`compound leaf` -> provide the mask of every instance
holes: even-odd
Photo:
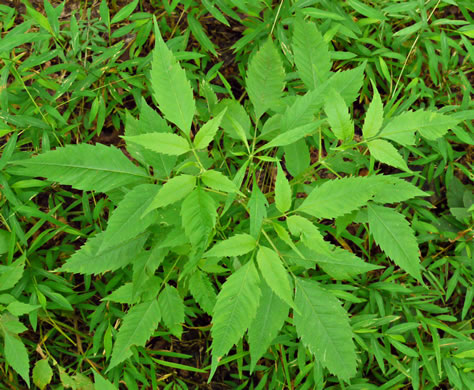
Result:
[[[276,105],[280,99],[285,83],[285,74],[281,58],[270,37],[251,59],[247,73],[246,84],[249,97],[255,109],[256,118],[259,118],[270,108]]]
[[[152,335],[159,323],[161,316],[160,309],[157,300],[154,299],[149,301],[141,303],[131,308],[123,318],[123,322],[118,332],[117,337],[112,350],[112,354],[109,366],[107,370],[108,371],[128,358],[132,355],[131,346],[144,346],[147,341]]]
[[[15,169],[15,173],[28,176],[40,176],[45,177],[49,180],[59,182],[81,190],[93,190],[101,192],[106,192],[119,187],[147,182],[149,178],[145,170],[134,165],[119,149],[99,144],[94,145],[85,144],[69,145],[41,154],[30,159],[11,162],[25,167],[23,168]]]
[[[229,351],[232,346],[238,342],[251,323],[256,314],[261,294],[258,273],[253,262],[251,261],[244,265],[227,279],[218,295],[216,304],[213,313],[213,325],[211,330],[212,342],[212,360],[210,377],[211,379],[217,367],[219,360]]]
[[[398,213],[394,209],[373,204],[368,204],[368,217],[370,230],[375,240],[380,247],[394,262],[411,275],[421,281],[419,255],[419,250],[415,235],[408,222],[403,215]]]
[[[348,316],[338,299],[333,295],[319,286],[316,282],[299,278],[296,282],[296,290],[295,303],[300,312],[294,312],[294,323],[298,334],[305,346],[314,354],[315,358],[333,374],[344,380],[351,378],[356,372],[356,359],[355,346],[352,339],[353,335]]]

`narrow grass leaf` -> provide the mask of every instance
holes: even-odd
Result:
[[[294,322],[297,333],[306,347],[312,352],[317,360],[333,374],[346,381],[356,374],[356,356],[352,330],[349,321],[348,315],[337,298],[329,292],[323,289],[314,281],[298,278],[296,282],[296,291],[295,302],[301,313],[294,312]]]
[[[373,204],[368,204],[368,216],[370,231],[376,242],[385,253],[399,266],[404,270],[417,279],[421,280],[419,252],[418,246],[415,235],[408,222],[403,215],[398,213],[394,209]]]

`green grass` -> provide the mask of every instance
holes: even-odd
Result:
[[[473,261],[472,148],[473,7],[470,1],[248,1],[119,1],[22,3],[18,8],[0,4],[0,388],[105,389],[195,389],[199,388],[260,389],[473,389],[474,347],[472,340]],[[346,353],[334,360],[332,342],[343,342]],[[383,175],[399,178],[391,184],[374,181]],[[384,137],[387,127],[408,134]],[[123,169],[131,172],[128,178],[112,172]],[[410,245],[416,254],[403,258]],[[374,123],[384,118],[381,133]]]

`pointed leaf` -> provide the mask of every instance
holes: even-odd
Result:
[[[125,195],[124,199],[119,204],[109,219],[107,227],[103,236],[102,249],[103,250],[129,240],[146,230],[148,226],[156,222],[157,213],[150,213],[142,218],[143,213],[148,208],[160,189],[160,186],[152,184],[144,184],[136,187]]]
[[[94,370],[94,381],[95,389],[106,390],[117,390],[117,387],[112,384],[112,383],[103,377],[98,373]]]
[[[254,237],[244,233],[240,234],[237,234],[227,240],[221,241],[216,244],[208,251],[204,255],[204,257],[211,257],[238,256],[243,255],[255,249],[257,243]]]
[[[201,178],[204,184],[208,187],[218,191],[222,191],[227,193],[238,192],[238,188],[229,178],[220,172],[215,170],[207,170],[202,174]]]
[[[324,107],[324,110],[328,118],[328,121],[333,132],[338,139],[344,141],[350,141],[354,136],[354,125],[351,119],[346,105],[344,100],[336,90],[330,89],[327,95]]]
[[[414,233],[405,217],[397,212],[393,209],[373,204],[368,204],[368,215],[370,231],[376,242],[380,247],[394,262],[411,275],[421,281],[419,254],[419,249]]]
[[[158,302],[163,321],[172,334],[178,338],[181,338],[182,332],[182,325],[181,325],[184,321],[184,305],[183,301],[176,288],[172,286],[167,284],[164,289],[161,293],[158,298]]]
[[[164,207],[179,201],[185,197],[195,188],[196,182],[196,177],[190,175],[182,174],[171,179],[166,182],[152,201],[150,205],[144,213],[145,215],[152,210],[159,208]]]
[[[375,195],[373,201],[381,204],[401,202],[418,196],[425,197],[429,196],[429,194],[421,190],[414,185],[407,181],[394,176],[378,175],[372,178],[376,187]]]
[[[299,278],[296,284],[296,291],[295,302],[301,313],[294,312],[294,323],[298,334],[304,344],[314,355],[317,360],[333,374],[346,381],[356,374],[356,359],[355,346],[352,340],[353,336],[347,313],[337,298],[329,292],[320,287],[316,282]]]
[[[197,269],[192,275],[189,280],[189,288],[193,296],[199,305],[206,313],[211,314],[215,305],[217,297],[212,284],[209,279],[207,275]]]
[[[382,101],[377,89],[375,88],[372,102],[371,102],[367,111],[362,130],[363,135],[365,140],[366,139],[376,136],[380,129],[382,125],[383,121],[383,106]]]
[[[212,358],[211,373],[210,377],[212,377],[217,367],[219,360],[228,353],[232,346],[240,340],[256,315],[261,293],[259,286],[259,278],[258,273],[253,262],[251,261],[244,265],[237,271],[231,275],[223,285],[218,297],[213,313],[213,325],[211,329],[212,343]]]
[[[373,265],[363,261],[361,258],[350,252],[341,248],[331,245],[329,247],[331,251],[316,251],[312,248],[308,246],[306,241],[305,246],[306,246],[314,251],[314,256],[311,257],[307,256],[308,259],[313,260],[329,275],[336,280],[349,280],[359,274],[363,274],[383,267]]]
[[[283,148],[285,155],[285,160],[286,168],[291,175],[295,177],[301,174],[310,167],[311,158],[310,153],[307,145],[305,139],[301,139],[296,142],[290,145],[284,146]]]
[[[327,44],[324,40],[321,34],[314,23],[310,22],[306,22],[299,18],[295,22],[293,41],[294,59],[301,79],[309,90],[313,89],[325,81],[329,74],[331,67],[331,62]]]
[[[316,131],[322,122],[323,121],[317,121],[296,128],[279,135],[266,144],[259,148],[257,151],[258,152],[274,147],[290,145],[295,143],[312,134]]]
[[[319,230],[312,222],[305,218],[298,215],[293,215],[288,217],[286,221],[289,229],[292,235],[297,236],[301,235],[303,243],[309,248],[312,249],[318,253],[329,253],[329,243],[325,241]]]
[[[169,155],[179,156],[191,150],[187,140],[179,135],[171,133],[149,133],[135,136],[123,136],[127,143],[133,143],[144,147],[152,151]]]
[[[81,190],[93,190],[101,192],[106,192],[124,186],[147,182],[150,178],[143,169],[136,166],[118,149],[100,144],[92,145],[84,144],[69,145],[39,155],[30,159],[11,162],[25,167],[14,170],[20,175],[45,177],[49,180],[59,182]]]
[[[27,383],[28,387],[30,386],[29,371],[29,364],[28,353],[26,348],[19,336],[16,335],[4,330],[3,332],[4,344],[4,356],[7,363],[20,375],[23,380]],[[0,323],[0,330],[2,326]]]
[[[131,263],[142,249],[147,237],[146,233],[129,241],[121,243],[103,251],[101,249],[103,242],[105,233],[103,232],[95,236],[88,239],[86,243],[67,260],[58,270],[61,272],[71,272],[89,275],[102,273],[115,270],[123,267]]]
[[[365,64],[363,64],[355,68],[350,70],[342,71],[335,73],[328,81],[328,88],[332,88],[340,94],[348,106],[352,104],[356,99],[363,84]]]
[[[288,318],[289,306],[279,298],[269,286],[265,283],[261,281],[260,286],[262,294],[255,319],[251,323],[248,330],[249,340],[249,346],[251,358],[251,372],[253,371],[258,361],[267,350],[283,326],[286,318]]]
[[[410,171],[406,163],[395,147],[389,142],[385,140],[380,139],[376,139],[366,143],[372,156],[377,160],[388,165],[398,168],[405,171]]]
[[[282,263],[280,258],[277,253],[273,250],[264,246],[261,246],[257,254],[257,262],[263,278],[273,291],[284,301],[289,305],[293,307],[293,290],[289,281],[289,275]]]
[[[196,135],[194,139],[194,147],[197,149],[202,149],[206,148],[211,142],[214,138],[218,130],[221,123],[222,119],[226,112],[228,108],[224,108],[216,117],[212,119],[202,126]]]
[[[107,370],[108,371],[128,358],[132,355],[131,346],[144,346],[158,326],[161,316],[160,309],[157,300],[153,300],[141,303],[131,308],[124,317],[113,347],[112,354],[109,366]]]
[[[267,212],[268,202],[265,196],[261,191],[258,186],[256,179],[254,178],[252,189],[252,193],[248,202],[248,205],[250,217],[250,235],[256,239],[258,239],[259,234],[260,234],[263,221],[267,216]]]
[[[411,145],[415,143],[414,131],[419,131],[422,136],[430,140],[436,139],[444,135],[450,129],[456,125],[460,120],[449,116],[433,112],[420,110],[413,112],[405,112],[391,119],[389,123],[383,128],[378,136],[392,140],[402,145]]]
[[[285,74],[281,58],[271,39],[268,39],[251,59],[247,73],[246,84],[247,93],[255,109],[255,113],[257,118],[261,117],[263,113],[277,104],[281,96],[285,83]]]
[[[335,218],[351,212],[358,209],[367,203],[374,194],[375,189],[367,186],[371,181],[366,177],[347,177],[340,179],[330,180],[315,188],[304,201],[298,209],[299,210],[318,218]]]
[[[187,237],[188,237],[193,247],[202,247],[204,250],[207,244],[209,236],[213,229],[216,223],[217,213],[216,211],[217,207],[212,197],[208,194],[200,187],[198,187],[188,195],[182,203],[181,212],[183,226]]]
[[[184,71],[177,62],[172,52],[168,48],[159,34],[156,34],[156,45],[153,54],[153,58],[151,76],[151,81],[153,92],[153,96],[166,119],[175,124],[187,135],[191,129],[192,121],[195,111],[195,102],[193,96],[193,91]]]
[[[282,213],[286,213],[291,207],[292,200],[292,196],[291,187],[287,179],[285,174],[282,169],[280,164],[278,162],[278,168],[276,181],[275,186],[275,203],[278,210]]]

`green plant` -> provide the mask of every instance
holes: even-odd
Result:
[[[109,361],[105,375],[117,384],[128,360],[154,362],[144,347],[159,327],[167,329],[166,334],[180,338],[198,312],[212,314],[212,360],[204,370],[211,369],[210,381],[218,366],[236,360],[241,371],[244,357],[250,372],[258,369],[258,362],[274,344],[279,332],[287,337],[288,351],[299,337],[303,343],[297,349],[298,365],[308,378],[305,385],[318,388],[341,381],[365,384],[357,351],[366,351],[384,373],[384,358],[396,366],[386,346],[381,349],[378,339],[387,333],[387,344],[409,356],[411,368],[393,379],[415,381],[421,366],[432,376],[431,359],[420,356],[405,344],[404,332],[410,331],[420,349],[416,308],[404,307],[403,318],[380,310],[380,316],[373,315],[369,307],[384,304],[380,290],[400,295],[430,293],[423,281],[426,270],[421,263],[417,238],[407,219],[416,205],[415,197],[428,196],[415,185],[420,175],[412,171],[408,153],[399,154],[392,142],[408,148],[423,139],[431,143],[459,125],[460,118],[430,110],[386,112],[376,88],[362,127],[362,137],[357,137],[349,110],[364,83],[364,64],[350,70],[332,73],[329,48],[315,24],[296,18],[290,39],[297,76],[288,77],[281,55],[269,38],[252,54],[245,79],[249,103],[230,99],[218,100],[209,84],[202,85],[204,99],[196,100],[185,73],[155,27],[156,44],[150,76],[152,96],[161,116],[143,99],[139,99],[139,120],[126,112],[125,136],[127,154],[112,146],[83,144],[63,146],[31,158],[15,151],[17,137],[10,138],[1,160],[7,179],[39,176],[93,194],[104,193],[115,207],[103,232],[97,226],[86,235],[98,231],[51,276],[61,287],[60,293],[42,288],[37,300],[15,312],[16,292],[3,298],[2,328],[7,362],[28,382],[28,360],[17,334],[25,330],[16,317],[34,310],[71,310],[71,304],[64,296],[83,284],[85,294],[98,292],[104,301],[97,308],[83,307],[90,313],[89,332],[95,332],[90,359],[103,350]],[[2,290],[13,289],[22,278],[26,257],[13,261],[15,235],[2,231],[7,263],[1,273],[9,280]],[[460,344],[452,348],[455,353],[467,353],[472,344],[462,329],[454,334]],[[397,175],[381,175],[375,165],[376,160],[399,169]],[[78,373],[73,379],[60,367],[63,383],[85,381]],[[15,358],[8,351],[12,342],[24,353]],[[68,282],[56,273],[69,272],[76,275]],[[238,352],[226,360],[226,356],[235,344]],[[76,229],[67,232],[78,237],[85,235]],[[319,43],[307,51],[307,40]],[[247,349],[242,340],[248,328]],[[106,380],[96,374],[96,385]],[[117,331],[113,325],[118,318],[121,324]],[[117,275],[102,281],[100,275]],[[402,319],[401,323],[387,328],[392,322]],[[292,387],[287,372],[283,379]],[[52,307],[45,295],[57,305]],[[120,305],[130,307],[124,313]]]

